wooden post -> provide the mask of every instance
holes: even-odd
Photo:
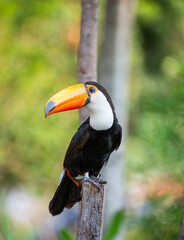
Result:
[[[98,30],[98,20],[99,4],[99,0],[81,0],[82,4],[81,28],[80,33],[80,40],[78,54],[78,83],[84,83],[88,81],[97,81],[97,52]],[[81,204],[79,220],[78,225],[78,229],[77,240],[102,240],[103,222],[103,217],[105,196],[106,184],[100,184],[100,191],[98,191],[97,187],[92,184],[88,182],[84,182],[82,188],[83,195]],[[84,108],[79,111],[80,119],[80,123],[84,122],[87,118],[89,116],[87,111]]]
[[[97,51],[98,29],[98,20],[99,4],[99,0],[81,0],[82,4],[81,28],[80,31],[80,40],[78,52],[78,82],[80,83],[84,83],[87,81],[97,81]],[[80,123],[84,122],[88,116],[87,109],[86,111],[84,108],[79,111],[80,119]]]
[[[103,230],[103,223],[104,207],[106,188],[106,183],[100,184],[100,191],[98,191],[97,187],[92,184],[88,182],[84,182],[82,187],[83,195],[81,204],[79,220],[78,227],[78,233],[77,240],[102,240]]]

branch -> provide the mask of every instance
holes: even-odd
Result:
[[[81,23],[80,40],[78,52],[78,82],[80,83],[84,83],[87,81],[97,81],[97,50],[98,28],[98,18],[99,4],[99,0],[82,0],[82,10]],[[80,122],[82,123],[88,116],[87,111],[84,110],[86,109],[81,109],[80,112]]]
[[[80,240],[88,240],[86,239],[95,240],[102,240],[103,224],[104,205],[105,199],[106,187],[106,183],[102,184],[100,184],[100,191],[98,191],[97,187],[92,184],[88,182],[84,182],[82,186],[83,195],[81,204],[78,229],[78,234],[77,239]]]

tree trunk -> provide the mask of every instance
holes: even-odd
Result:
[[[99,4],[99,0],[82,0],[82,12],[81,21],[80,40],[78,54],[78,82],[80,83],[84,83],[87,81],[97,81],[97,51],[98,29],[98,20]],[[80,119],[80,123],[84,122],[84,120],[89,116],[87,110],[84,109],[84,108],[79,111]]]
[[[106,188],[106,184],[100,184],[100,191],[98,191],[97,187],[92,184],[88,182],[84,182],[82,187],[83,191],[83,195],[81,204],[79,220],[78,233],[77,239],[80,240],[100,240],[102,239],[103,231],[103,222],[104,208],[105,198]]]
[[[110,220],[117,211],[125,207],[125,193],[126,189],[125,184],[125,149],[127,133],[127,123],[128,115],[127,111],[128,107],[129,75],[129,71],[130,47],[134,16],[135,14],[135,6],[136,0],[108,0],[107,2],[105,30],[104,40],[102,44],[102,52],[100,62],[99,75],[100,83],[105,86],[111,95],[114,104],[116,109],[117,116],[122,127],[123,131],[122,143],[118,151],[112,154],[108,164],[103,170],[102,178],[108,181],[107,199],[106,208],[106,215],[105,219]],[[122,236],[116,238],[122,240]]]
[[[98,20],[99,0],[82,0],[82,10],[81,23],[80,40],[78,54],[78,83],[84,83],[88,81],[97,81],[97,49],[98,27]],[[102,240],[103,224],[103,217],[105,197],[105,184],[100,184],[100,191],[98,192],[97,188],[90,183],[84,182],[82,189],[83,193],[82,200],[80,208],[80,213],[78,227],[78,233],[77,240],[85,240],[87,239],[92,240]],[[87,111],[84,108],[79,111],[80,123],[84,122],[89,115]]]

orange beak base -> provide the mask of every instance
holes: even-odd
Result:
[[[58,92],[51,97],[46,104],[45,109],[45,117],[46,117],[54,113],[70,110],[77,109],[82,107],[86,105],[90,100],[90,96],[88,93],[84,84],[77,84],[68,87]]]

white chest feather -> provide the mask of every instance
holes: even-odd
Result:
[[[93,129],[98,130],[106,130],[110,128],[113,124],[114,118],[111,106],[110,105],[103,93],[101,91],[97,91],[97,92],[91,95],[90,103],[85,106],[85,108],[89,111],[90,115],[90,124]]]

